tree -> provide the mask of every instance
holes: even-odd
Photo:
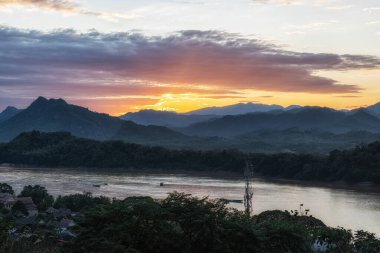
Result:
[[[20,201],[18,201],[13,205],[12,209],[12,213],[15,214],[16,212],[20,212],[24,215],[26,216],[28,215],[28,211],[24,203]]]
[[[230,212],[223,201],[212,201],[207,198],[200,199],[186,194],[174,193],[162,201],[156,201],[149,197],[131,197],[121,201],[117,200],[105,205],[101,204],[85,210],[82,217],[78,222],[80,229],[79,237],[74,241],[73,252],[140,252],[149,253],[172,252],[185,253],[196,252],[225,253],[229,252],[256,253],[263,246],[263,242],[258,234],[258,231],[250,219],[241,212]]]
[[[14,192],[13,188],[9,185],[5,183],[0,183],[0,193],[5,193],[14,194]]]
[[[362,253],[376,253],[380,252],[380,240],[376,238],[375,234],[366,232],[361,230],[360,231],[356,231],[355,235],[354,244],[357,251],[357,252]]]
[[[53,205],[54,201],[54,199],[48,192],[45,187],[44,187],[37,185],[33,186],[29,185],[25,186],[19,196],[20,197],[31,197],[34,203],[37,207],[39,211],[44,211],[46,210]]]
[[[91,193],[87,192],[86,192],[82,194],[76,194],[64,196],[58,196],[54,204],[55,209],[56,208],[67,208],[73,211],[78,212],[83,210],[81,209],[87,208],[93,206],[97,204],[109,204],[112,202],[109,198],[102,196],[97,197],[93,197]]]
[[[6,252],[5,249],[7,245],[8,237],[8,232],[11,227],[11,226],[10,222],[4,219],[0,219],[0,252]]]
[[[111,204],[104,205],[100,204],[84,211],[83,216],[78,222],[81,228],[79,235],[73,246],[73,252],[142,252],[146,253],[157,252],[182,252],[183,240],[181,236],[182,233],[177,223],[168,221],[169,214],[165,209],[161,208],[160,204],[149,197],[133,197],[120,201],[115,201]]]

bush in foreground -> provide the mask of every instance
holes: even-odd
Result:
[[[10,238],[8,231],[15,226],[14,220],[0,218],[0,253],[6,252],[19,253],[40,253],[44,252],[65,253],[105,252],[116,253],[164,253],[169,252],[188,253],[192,252],[245,253],[305,253],[318,252],[341,253],[380,253],[380,240],[373,234],[359,230],[354,234],[349,230],[327,227],[323,222],[304,213],[290,213],[286,211],[267,211],[255,216],[248,216],[243,212],[228,208],[223,200],[211,200],[207,198],[198,198],[187,194],[174,192],[163,200],[155,200],[149,197],[132,197],[121,200],[110,199],[103,197],[94,197],[89,194],[76,194],[58,198],[55,204],[58,207],[73,208],[80,212],[76,219],[77,227],[72,231],[78,236],[68,240],[62,240],[55,236],[55,231],[42,227],[17,238]],[[317,251],[318,245],[324,245],[325,251]]]
[[[142,252],[146,253],[169,252],[216,252],[221,253],[225,252],[282,253],[288,252],[299,253],[305,253],[312,252],[312,245],[318,241],[327,244],[328,252],[352,252],[365,253],[380,252],[379,240],[371,234],[362,232],[353,236],[349,230],[329,228],[320,221],[312,217],[304,216],[294,216],[287,212],[277,211],[269,211],[256,216],[250,217],[241,212],[226,207],[226,203],[220,200],[201,199],[182,193],[173,193],[161,202],[148,197],[135,197],[103,205],[97,205],[85,211],[82,217],[78,222],[78,230],[79,236],[72,244],[70,248],[73,252]]]

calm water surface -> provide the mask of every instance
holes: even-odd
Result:
[[[105,195],[110,197],[123,198],[130,196],[151,196],[155,198],[165,198],[168,192],[177,191],[185,192],[202,197],[207,195],[211,198],[241,199],[244,191],[244,182],[240,179],[228,179],[172,174],[146,174],[124,173],[81,172],[62,169],[58,170],[18,169],[6,167],[0,167],[0,181],[12,185],[16,192],[20,192],[24,185],[30,185],[39,184],[46,187],[53,196],[85,192],[91,192],[95,195]],[[335,227],[341,226],[355,230],[363,229],[375,233],[380,236],[380,188],[352,189],[343,189],[298,185],[294,183],[270,182],[257,179],[254,183],[254,213],[275,209],[284,210],[298,209],[299,204],[303,203],[305,208],[310,209],[312,215],[324,221],[327,225]],[[230,204],[234,208],[243,209],[243,204]],[[93,184],[105,184],[109,184],[96,189]],[[159,186],[161,182],[165,183],[163,187]]]

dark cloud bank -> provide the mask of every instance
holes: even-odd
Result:
[[[176,85],[177,89],[183,85],[190,85],[196,90],[206,85],[216,90],[236,91],[242,89],[252,89],[285,92],[330,93],[356,93],[361,89],[354,84],[342,84],[334,80],[318,76],[314,72],[320,70],[342,70],[379,68],[380,61],[377,57],[362,55],[315,54],[289,51],[257,39],[248,39],[238,35],[215,31],[181,31],[168,36],[158,37],[132,33],[101,33],[94,31],[79,33],[73,30],[59,30],[47,33],[33,30],[20,30],[8,27],[0,27],[0,90],[27,91],[37,96],[48,89],[59,93],[75,93],[91,90],[91,95],[97,95],[97,90],[104,95],[112,95],[112,88],[117,94],[124,93],[129,94],[136,90],[144,90],[144,94],[148,94],[150,89],[156,89],[155,83],[166,84],[158,88],[158,94],[164,86]]]

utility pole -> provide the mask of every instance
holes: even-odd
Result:
[[[246,165],[244,173],[245,179],[245,188],[244,201],[245,211],[247,215],[250,215],[252,212],[252,208],[253,188],[253,171],[254,173],[253,165],[248,161],[246,161]]]

